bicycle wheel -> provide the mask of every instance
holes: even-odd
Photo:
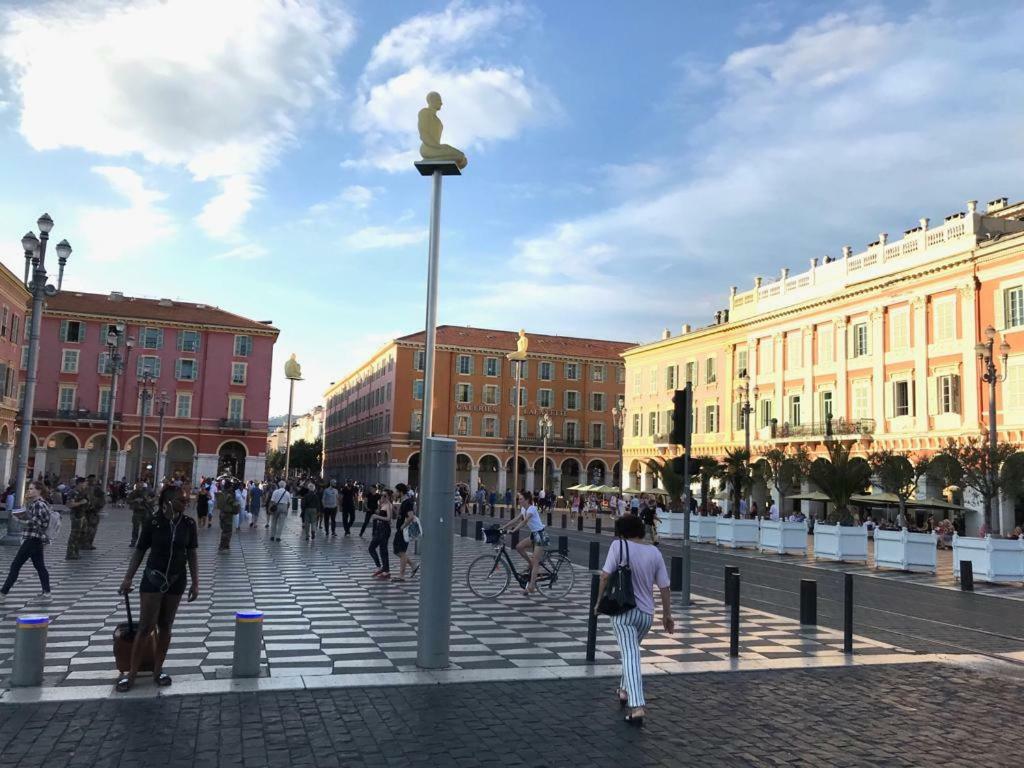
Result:
[[[504,560],[492,555],[485,554],[480,556],[471,562],[467,570],[466,583],[471,592],[481,599],[495,599],[507,589],[510,583],[511,576],[508,565]]]
[[[541,564],[537,582],[537,588],[544,597],[552,599],[561,599],[568,595],[574,584],[575,575],[572,563],[567,557],[559,553],[555,553],[548,556]]]

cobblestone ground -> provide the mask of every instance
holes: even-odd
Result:
[[[0,767],[9,768],[38,765],[101,768],[120,766],[246,766],[381,768],[385,766],[520,766],[524,768],[654,766],[881,766],[897,768],[919,766],[1019,768],[1024,745],[1019,716],[1023,692],[1020,680],[942,664],[671,676],[648,680],[649,720],[642,730],[625,725],[614,699],[614,682],[606,679],[312,690],[207,696],[178,696],[138,701],[73,702],[0,707]]]
[[[382,583],[369,577],[374,566],[367,553],[368,540],[353,536],[302,541],[297,516],[290,516],[281,542],[270,542],[262,523],[235,533],[229,553],[217,553],[218,528],[199,530],[200,599],[181,605],[165,670],[179,683],[212,680],[227,672],[232,660],[234,611],[256,607],[266,612],[262,658],[271,677],[414,672],[419,581]],[[48,638],[45,685],[104,686],[116,680],[111,640],[114,627],[125,620],[123,602],[116,594],[130,553],[128,511],[113,509],[103,519],[95,552],[83,552],[81,561],[65,562],[63,539],[48,548],[47,558],[53,579],[53,603],[43,606],[32,598],[39,588],[34,569],[28,564],[2,611],[4,619],[0,625],[0,677],[10,673],[15,616],[42,611],[53,617]],[[590,580],[586,570],[576,567],[575,587],[566,599],[526,598],[513,586],[499,601],[478,600],[464,585],[468,562],[491,549],[482,543],[457,537],[453,585],[451,658],[453,669],[481,670],[584,665]],[[842,636],[834,628],[802,628],[793,620],[746,608],[742,614],[741,659],[795,665],[805,658],[842,656]],[[700,598],[696,607],[680,612],[675,636],[654,632],[644,644],[644,662],[655,664],[719,662],[728,658],[728,619],[720,602]],[[596,654],[597,664],[615,665],[619,652],[606,621],[602,619]],[[858,659],[900,652],[889,645],[857,638]],[[0,569],[5,573],[15,547],[0,547]]]

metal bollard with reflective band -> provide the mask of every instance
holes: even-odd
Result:
[[[259,677],[262,642],[263,611],[255,610],[236,611],[236,619],[233,656],[233,677]]]
[[[43,674],[48,627],[50,619],[46,616],[24,616],[17,619],[12,671],[9,684],[13,687],[41,686],[43,679]]]

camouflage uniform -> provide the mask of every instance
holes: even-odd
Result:
[[[87,511],[90,507],[89,494],[87,490],[80,491],[76,490],[72,493],[69,503],[71,521],[72,525],[67,545],[66,560],[80,559],[79,549],[84,535]]]
[[[216,506],[218,511],[221,532],[219,550],[229,550],[233,527],[233,515],[241,512],[240,505],[235,496],[235,489],[230,486],[226,486],[217,493],[216,500]]]
[[[106,495],[101,486],[97,483],[88,485],[86,491],[90,499],[90,504],[85,516],[85,527],[81,543],[82,549],[95,550],[94,541],[98,528],[101,511],[105,505]]]
[[[127,497],[128,504],[132,511],[132,523],[131,546],[135,546],[142,526],[147,519],[151,518],[154,512],[154,502],[155,498],[153,492],[147,488],[139,488],[133,490]]]

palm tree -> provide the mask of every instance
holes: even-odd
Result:
[[[684,511],[682,500],[685,490],[683,473],[673,466],[673,461],[662,463],[648,460],[648,468],[661,480],[661,484],[669,495],[671,511]]]
[[[829,518],[849,525],[853,520],[850,504],[852,496],[864,493],[868,488],[872,472],[868,462],[850,455],[853,443],[849,441],[827,440],[826,445],[829,455],[829,461],[817,461],[812,464],[809,471],[809,478],[829,499],[833,508]]]
[[[784,514],[786,493],[792,488],[798,487],[801,480],[807,476],[810,465],[810,456],[808,451],[802,444],[785,448],[770,448],[761,452],[766,464],[766,473],[778,493],[780,515]]]
[[[733,500],[731,507],[731,517],[739,518],[740,501],[744,492],[750,484],[749,466],[750,452],[743,448],[727,449],[720,473],[731,485],[731,493]]]
[[[695,457],[691,462],[691,471],[700,478],[701,510],[708,511],[708,495],[710,488],[711,481],[718,475],[720,467],[719,462],[714,458],[709,456]]]

